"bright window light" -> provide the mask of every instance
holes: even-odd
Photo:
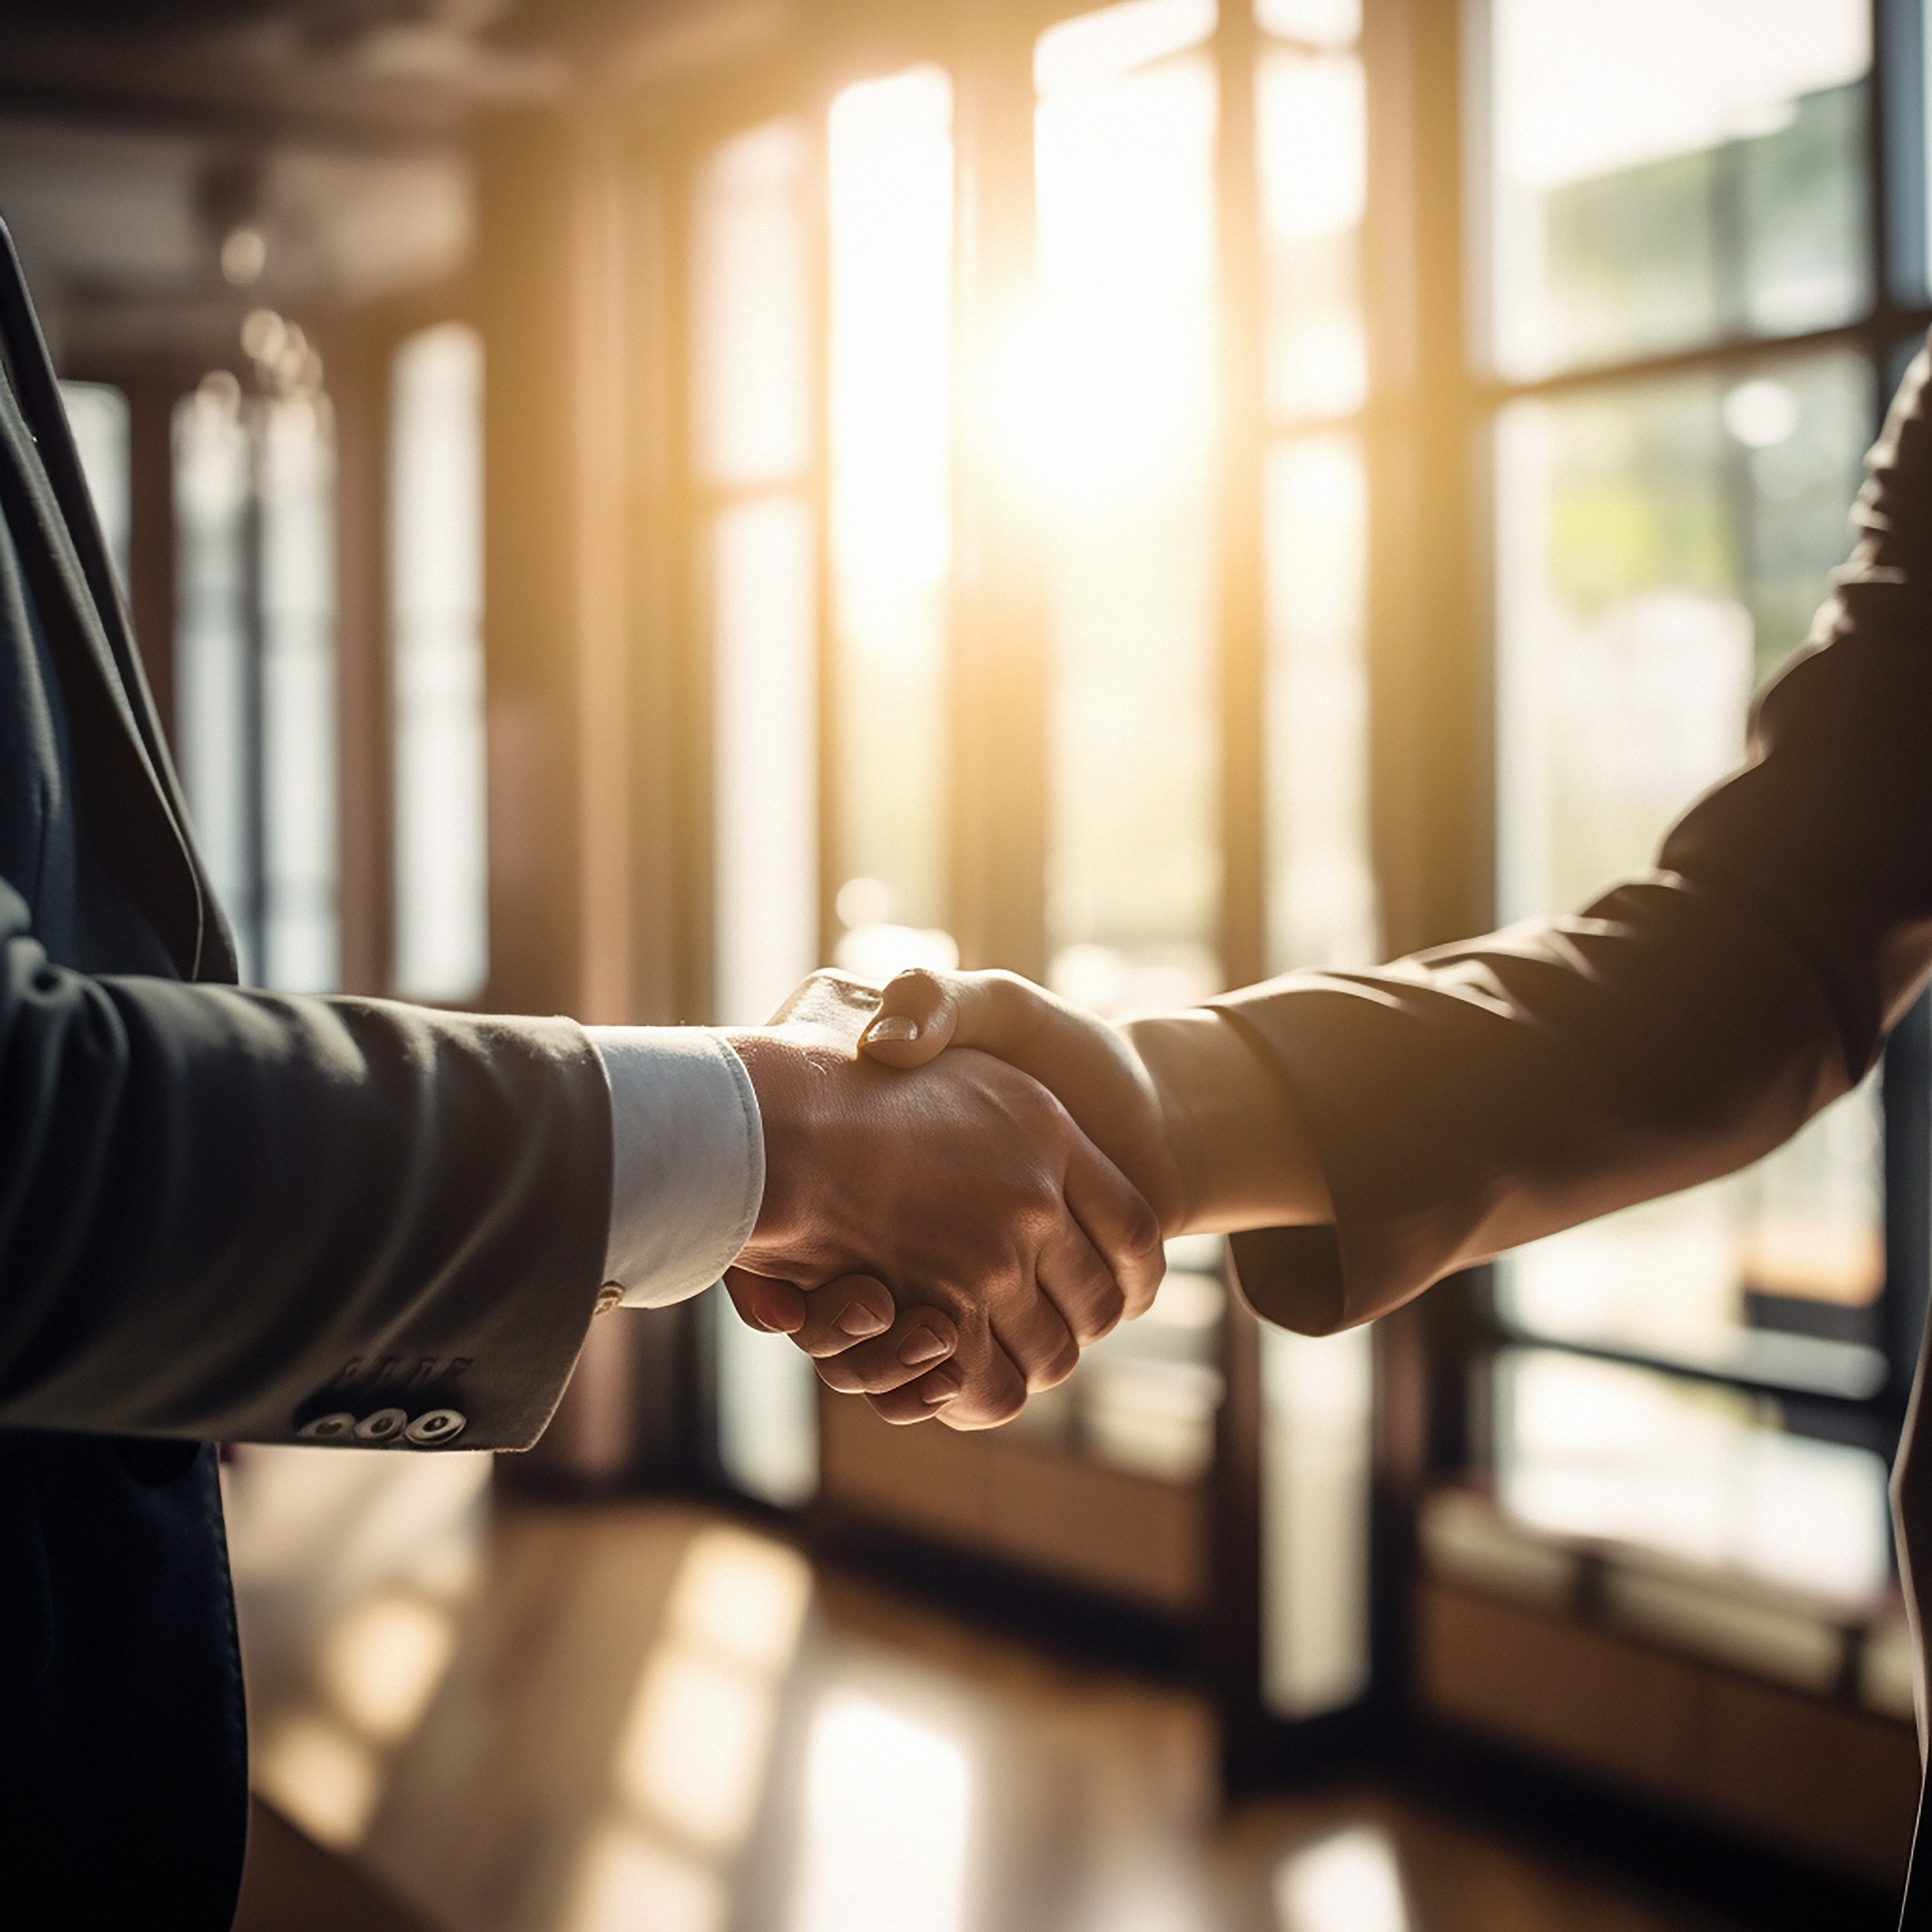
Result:
[[[951,325],[954,179],[951,81],[940,69],[922,67],[845,89],[832,104],[828,128],[830,311],[830,514],[835,611],[837,862],[844,879],[874,882],[883,899],[859,925],[935,934],[944,922],[947,651],[951,530]],[[868,932],[858,945],[859,969],[913,963],[907,947],[944,954],[943,937],[922,941]]]
[[[1393,1847],[1383,1832],[1365,1825],[1341,1832],[1291,1855],[1277,1869],[1275,1881],[1277,1920],[1281,1932],[1410,1932],[1411,1921]]]
[[[1034,66],[1036,87],[1042,97],[1102,83],[1200,44],[1213,34],[1217,19],[1216,0],[1124,0],[1123,3],[1065,20],[1042,35],[1035,49]]]
[[[481,341],[471,328],[446,323],[411,336],[398,351],[393,370],[390,464],[390,558],[394,815],[394,977],[397,992],[410,997],[457,1002],[481,990],[488,970],[488,889],[482,613]]]

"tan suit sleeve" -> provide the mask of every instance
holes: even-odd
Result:
[[[1216,1002],[1285,1081],[1325,1173],[1334,1225],[1235,1236],[1241,1281],[1262,1314],[1318,1332],[1381,1314],[1451,1272],[1579,1222],[1736,1170],[1770,1151],[1862,1077],[1932,967],[1932,426],[1926,417],[1927,356],[1920,353],[1900,393],[1854,512],[1857,542],[1802,655],[1756,706],[1744,767],[1696,804],[1667,836],[1654,872],[1618,886],[1577,916],[1536,920],[1363,973],[1292,975]]]

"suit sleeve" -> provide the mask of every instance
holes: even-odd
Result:
[[[611,1100],[600,1061],[583,1032],[570,1021],[475,1019],[366,999],[298,998],[145,978],[88,977],[51,964],[32,935],[20,894],[0,880],[0,1427],[264,1440],[393,1438],[494,1449],[528,1446],[547,1422],[577,1354],[601,1283],[611,1195]]]
[[[1577,916],[1539,920],[1364,973],[1291,975],[1216,1002],[1288,1084],[1318,1150],[1335,1207],[1334,1226],[1236,1236],[1236,1262],[1250,1298],[1271,1319],[1320,1332],[1382,1314],[1449,1273],[1581,1221],[1736,1170],[1774,1148],[1862,1077],[1932,968],[1932,442],[1923,352],[1900,392],[1853,514],[1857,542],[1801,658],[1767,690],[1753,712],[1745,767],[1696,804],[1668,835],[1653,872],[1620,885]]]

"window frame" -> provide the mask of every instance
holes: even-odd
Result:
[[[1383,198],[1383,220],[1407,214],[1420,315],[1454,315],[1458,352],[1437,365],[1447,393],[1431,408],[1414,403],[1402,429],[1420,475],[1434,478],[1422,498],[1442,504],[1444,489],[1461,491],[1466,509],[1426,518],[1409,535],[1408,560],[1460,543],[1471,563],[1467,590],[1454,619],[1468,733],[1456,757],[1487,827],[1483,844],[1415,826],[1412,849],[1434,857],[1459,884],[1464,932],[1487,929],[1498,916],[1495,866],[1496,553],[1492,451],[1498,417],[1518,400],[1583,395],[1650,378],[1719,371],[1736,380],[1757,366],[1833,348],[1855,352],[1872,373],[1877,430],[1910,348],[1932,323],[1927,276],[1923,16],[1920,0],[1873,0],[1866,154],[1872,297],[1865,312],[1841,325],[1784,335],[1728,335],[1694,348],[1631,356],[1529,378],[1505,377],[1485,367],[1480,322],[1488,230],[1486,132],[1490,0],[1366,0],[1366,12],[1410,57],[1431,37],[1440,49],[1447,14],[1454,56],[1438,70],[1457,76],[1454,103],[1423,121],[1406,181]],[[1862,1444],[1889,1460],[1912,1385],[1932,1263],[1932,1021],[1923,997],[1894,1029],[1882,1056],[1883,1287],[1879,1301],[1886,1380],[1870,1396],[1820,1391],[1605,1342],[1547,1337],[1517,1328],[1498,1308],[1492,1267],[1478,1268],[1434,1292],[1458,1304],[1433,1325],[1441,1336],[1428,1373],[1434,1389],[1423,1475],[1483,1471],[1487,1464],[1492,1366],[1502,1350],[1522,1345],[1606,1361],[1775,1400],[1804,1431]],[[1458,191],[1453,260],[1414,238],[1417,210],[1430,205],[1423,156],[1451,164]],[[1378,709],[1378,795],[1386,800],[1392,752]],[[1456,936],[1430,918],[1423,933],[1394,938],[1392,951]],[[1389,504],[1372,488],[1372,519],[1389,546]]]

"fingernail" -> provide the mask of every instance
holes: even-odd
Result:
[[[947,1345],[929,1328],[921,1327],[909,1333],[902,1341],[897,1354],[902,1365],[910,1367],[937,1359],[948,1353]]]
[[[837,1325],[840,1331],[855,1338],[862,1338],[877,1334],[889,1325],[888,1321],[862,1303],[855,1301],[848,1304],[838,1319]]]
[[[889,1015],[876,1019],[867,1029],[865,1036],[866,1043],[900,1043],[916,1041],[920,1034],[917,1022],[906,1015]]]
[[[931,1372],[920,1384],[919,1391],[922,1400],[927,1406],[936,1406],[951,1400],[960,1392],[961,1379],[957,1371],[950,1367]]]

